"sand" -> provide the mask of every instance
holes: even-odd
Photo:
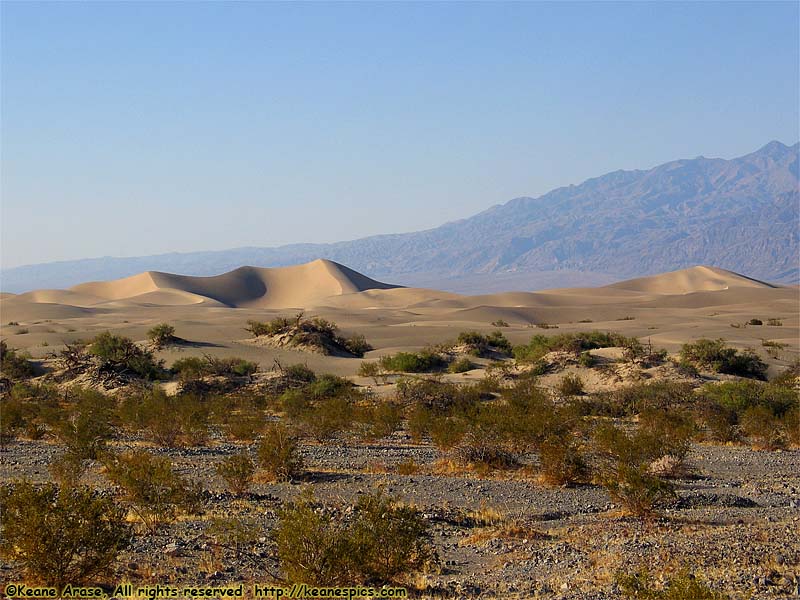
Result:
[[[244,328],[248,319],[264,320],[305,310],[308,316],[318,315],[336,322],[345,334],[363,333],[375,348],[366,358],[453,340],[462,330],[492,331],[498,319],[510,324],[502,330],[513,343],[525,342],[533,335],[594,329],[611,330],[648,339],[674,353],[682,343],[701,337],[724,338],[737,347],[753,347],[777,372],[800,354],[800,288],[777,286],[720,269],[704,266],[592,288],[555,289],[538,292],[515,292],[469,296],[427,289],[399,287],[376,281],[331,261],[319,260],[303,265],[273,269],[245,267],[214,277],[191,277],[151,271],[116,281],[85,283],[66,290],[43,290],[0,297],[0,334],[13,347],[26,349],[35,357],[42,357],[68,342],[110,330],[142,341],[151,326],[164,321],[176,326],[176,334],[201,346],[168,348],[160,353],[167,363],[188,354],[237,355],[256,361],[268,369],[276,359],[286,362],[304,362],[318,370],[353,376],[361,360],[311,355],[291,350],[260,347],[244,342],[249,336]],[[768,355],[761,340],[774,340],[787,345],[776,358]],[[763,320],[763,326],[742,326],[753,317]],[[782,326],[766,326],[768,318],[780,319]],[[535,327],[545,323],[558,329]]]

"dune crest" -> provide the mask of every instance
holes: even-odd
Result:
[[[90,306],[102,304],[167,305],[190,305],[195,304],[255,308],[302,308],[316,304],[327,298],[371,290],[384,290],[399,287],[373,280],[342,265],[328,260],[319,259],[309,263],[290,267],[264,268],[245,266],[217,276],[197,277],[150,271],[119,280],[81,284],[64,291],[31,292],[30,300]]]
[[[696,266],[691,268],[645,277],[628,280],[605,286],[606,288],[635,291],[646,293],[671,295],[710,291],[719,291],[734,288],[775,288],[776,286],[727,270],[708,266]]]

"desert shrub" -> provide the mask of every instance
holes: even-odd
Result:
[[[107,442],[114,436],[114,429],[112,423],[115,417],[115,411],[116,405],[113,399],[98,391],[75,387],[70,390],[69,394],[75,403],[63,414],[55,429],[56,434],[62,443],[67,446],[67,453],[75,459],[97,459],[104,450]]]
[[[187,381],[201,378],[207,374],[207,368],[206,363],[202,357],[186,357],[177,360],[172,364],[171,371],[175,374],[179,376],[180,380]]]
[[[301,413],[297,419],[303,430],[320,442],[327,440],[339,433],[348,430],[353,424],[356,415],[353,405],[349,398],[342,396],[331,397],[315,403],[309,408]]]
[[[275,335],[288,331],[294,323],[293,320],[283,317],[277,317],[267,322],[261,322],[253,320],[248,320],[246,330],[256,337],[264,336]]]
[[[13,381],[27,379],[36,375],[37,370],[34,364],[25,355],[14,349],[9,348],[4,340],[0,340],[0,374],[8,378]]]
[[[561,395],[566,397],[580,395],[584,394],[584,387],[583,380],[577,374],[566,374],[559,381],[556,388]]]
[[[3,533],[0,549],[11,560],[20,561],[28,577],[36,583],[55,586],[86,583],[104,574],[112,565],[120,552],[129,545],[131,537],[129,528],[125,521],[125,510],[115,505],[112,498],[99,496],[87,488],[62,488],[49,484],[37,489],[27,481],[3,487],[0,493],[0,521]]]
[[[615,582],[619,587],[621,592],[630,598],[637,600],[728,600],[729,596],[720,592],[715,592],[698,579],[685,572],[680,573],[667,579],[662,588],[657,587],[651,575],[646,571],[633,574],[616,573]]]
[[[258,364],[238,357],[230,357],[226,358],[214,357],[208,355],[203,358],[207,365],[206,370],[207,374],[217,376],[232,377],[236,376],[241,377],[249,377],[258,371]]]
[[[297,363],[284,368],[283,371],[284,375],[293,381],[303,383],[310,383],[316,381],[316,373],[306,365],[301,363]]]
[[[250,320],[246,329],[256,337],[265,336],[285,336],[287,345],[309,345],[318,347],[327,353],[338,350],[342,350],[354,356],[361,357],[372,348],[363,335],[357,334],[348,338],[338,335],[338,328],[336,324],[319,317],[305,319],[302,311],[292,319],[278,317],[268,322],[262,322]]]
[[[228,436],[232,439],[240,441],[254,441],[258,436],[258,434],[264,425],[264,420],[261,415],[254,413],[241,411],[230,416],[225,426],[225,430]]]
[[[369,362],[365,361],[360,364],[358,372],[358,376],[372,378],[376,386],[380,383],[386,383],[386,375],[378,362]]]
[[[759,379],[765,379],[767,365],[750,349],[741,352],[726,346],[723,339],[712,340],[708,339],[700,339],[695,342],[684,344],[680,352],[681,359],[700,368],[706,368],[717,372]]]
[[[657,507],[676,495],[672,485],[650,472],[650,465],[655,460],[667,454],[658,449],[653,442],[653,436],[641,431],[631,436],[616,426],[608,424],[597,428],[594,437],[595,449],[601,459],[598,467],[600,481],[613,500],[621,504],[631,513],[640,517],[649,517]]]
[[[104,332],[95,337],[89,344],[88,349],[90,354],[100,359],[99,371],[120,374],[132,374],[140,378],[152,380],[160,379],[164,372],[161,362],[156,361],[151,351],[141,348],[132,340],[123,336],[114,335],[109,332]]]
[[[48,469],[50,474],[55,481],[62,487],[75,487],[86,470],[86,461],[70,453],[65,453],[51,461]]]
[[[370,406],[360,409],[359,419],[367,428],[365,437],[369,439],[378,439],[387,437],[399,429],[403,419],[403,413],[402,409],[397,403],[382,401]]]
[[[175,332],[175,328],[167,323],[160,323],[151,328],[147,333],[147,338],[156,349],[162,348],[176,341]]]
[[[373,348],[367,341],[364,335],[360,334],[356,334],[348,338],[344,338],[343,345],[347,351],[357,357],[362,357],[369,351],[373,349]]]
[[[623,416],[637,414],[648,409],[658,409],[665,410],[692,407],[696,401],[692,385],[688,383],[664,380],[636,383],[619,388],[602,396],[610,405],[614,416]]]
[[[510,327],[509,323],[502,319],[499,319],[491,323],[492,326],[497,327]]]
[[[756,326],[760,326],[763,325],[763,321],[757,318],[752,318],[748,321],[748,325]]]
[[[313,399],[333,398],[353,389],[354,384],[345,378],[330,374],[323,374],[314,381],[303,388],[303,391],[309,395]]]
[[[632,345],[637,340],[614,332],[596,331],[569,333],[549,337],[542,334],[535,335],[528,344],[515,346],[513,350],[514,357],[519,361],[533,362],[537,361],[552,351],[561,351],[572,352],[578,355],[584,351],[598,348],[611,347],[624,347]]]
[[[182,394],[169,397],[161,388],[155,388],[142,394],[129,397],[121,405],[120,412],[126,425],[136,430],[143,431],[148,439],[162,446],[168,447],[191,446],[201,445],[207,440],[209,423],[209,408],[203,398],[190,394]]]
[[[474,366],[470,360],[466,357],[462,357],[452,362],[448,367],[448,372],[453,374],[462,373],[472,370]]]
[[[180,380],[185,382],[211,376],[234,377],[249,377],[258,371],[258,364],[238,357],[223,358],[206,355],[202,357],[188,357],[180,359],[174,362],[171,368],[172,372],[177,374]]]
[[[740,417],[740,423],[743,433],[753,440],[762,448],[768,450],[773,450],[785,445],[786,437],[780,419],[767,407],[763,405],[758,405],[747,408]]]
[[[775,318],[769,318],[767,321],[767,325],[770,326],[782,326],[783,322],[779,319]]]
[[[578,360],[579,365],[586,368],[590,368],[594,365],[596,361],[594,356],[587,351],[584,351],[580,353]]]
[[[507,355],[511,355],[512,351],[512,346],[508,339],[499,331],[495,331],[487,335],[482,334],[476,331],[466,331],[460,333],[457,339],[457,343],[468,347],[471,354],[480,357],[485,357],[489,356],[493,353],[497,353]]]
[[[420,405],[438,412],[464,410],[481,400],[483,393],[478,385],[462,385],[431,378],[405,378],[398,381],[396,393],[397,400],[402,404],[409,406]]]
[[[362,496],[356,504],[351,521],[335,520],[329,513],[314,509],[312,496],[305,494],[297,501],[284,507],[280,512],[280,520],[272,535],[287,582],[301,582],[317,586],[338,586],[360,584],[379,585],[396,581],[399,577],[421,570],[434,555],[427,541],[427,526],[421,516],[412,508],[400,506],[379,492]]]
[[[241,496],[245,494],[251,485],[255,471],[255,465],[247,453],[239,453],[228,457],[218,464],[216,470],[217,474],[224,480],[227,486],[234,495]]]
[[[430,350],[424,350],[417,352],[399,352],[393,355],[382,356],[379,362],[380,366],[386,371],[412,373],[420,373],[429,372],[441,369],[446,366],[446,361],[439,355]]]
[[[258,464],[270,478],[279,481],[285,481],[293,479],[302,471],[302,461],[298,451],[298,437],[296,433],[285,425],[278,423],[270,423],[266,427],[257,451]]]
[[[154,531],[162,524],[172,519],[181,510],[193,511],[198,501],[198,490],[188,482],[174,472],[170,461],[164,457],[157,457],[143,450],[137,450],[119,454],[108,454],[104,456],[104,464],[108,478],[122,489],[122,499],[130,504],[131,508],[149,530]]]
[[[361,495],[355,506],[356,517],[350,528],[349,535],[356,560],[355,570],[361,580],[370,584],[383,584],[395,581],[401,576],[421,570],[434,555],[427,539],[427,524],[418,511],[414,508],[397,504],[395,500],[379,492]]]
[[[560,436],[548,438],[541,444],[539,454],[542,479],[550,485],[569,485],[586,481],[589,476],[590,469],[575,440]]]

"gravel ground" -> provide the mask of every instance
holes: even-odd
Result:
[[[180,473],[205,483],[205,514],[182,517],[156,534],[137,536],[133,546],[118,560],[116,578],[144,585],[159,583],[190,584],[269,580],[279,570],[267,532],[275,525],[281,502],[294,498],[306,485],[313,485],[316,498],[327,505],[343,507],[361,493],[383,486],[403,501],[418,506],[430,524],[441,568],[411,581],[423,597],[604,599],[620,597],[613,582],[615,572],[632,572],[645,566],[658,575],[687,569],[698,574],[713,587],[737,598],[799,598],[800,590],[800,451],[766,452],[731,446],[694,446],[691,456],[693,477],[677,481],[678,501],[653,522],[645,523],[623,515],[600,487],[551,488],[518,474],[502,478],[479,478],[473,474],[434,474],[439,454],[432,447],[414,444],[403,434],[396,434],[386,444],[309,445],[302,448],[307,473],[300,481],[280,484],[256,483],[247,498],[233,499],[213,471],[217,462],[242,447],[214,439],[208,448],[151,451],[169,456]],[[37,481],[49,480],[48,465],[61,449],[44,441],[13,442],[0,456],[0,476],[4,482],[24,477]],[[256,543],[240,548],[220,548],[208,532],[215,516],[234,516],[253,522],[264,531]],[[491,506],[516,530],[477,525],[464,515]],[[99,488],[110,487],[96,464],[85,477],[86,482]],[[394,466],[411,459],[422,469],[418,475],[397,475]],[[1,562],[0,581],[18,579],[18,565]],[[117,442],[121,447],[141,444],[140,440],[130,439]]]

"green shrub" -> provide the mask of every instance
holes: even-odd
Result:
[[[3,533],[0,549],[11,560],[20,561],[28,577],[35,583],[56,586],[94,582],[108,571],[120,552],[129,545],[131,537],[129,528],[125,521],[125,510],[115,505],[113,499],[99,496],[87,488],[62,488],[49,484],[37,489],[27,481],[4,487],[0,493],[0,521]]]
[[[628,574],[618,573],[615,577],[615,582],[625,596],[638,600],[728,600],[729,596],[723,593],[713,591],[697,578],[685,572],[669,578],[659,590],[651,576],[646,570],[635,574]]]
[[[363,335],[358,334],[348,338],[338,335],[338,328],[336,324],[321,318],[304,319],[302,311],[292,319],[278,317],[268,322],[262,322],[250,320],[246,329],[256,337],[265,336],[287,336],[287,345],[308,345],[317,347],[329,354],[337,350],[346,352],[354,356],[361,357],[372,348]]]
[[[181,510],[193,511],[198,500],[198,491],[181,477],[174,473],[171,463],[167,458],[154,456],[143,450],[137,450],[120,454],[108,454],[104,456],[104,464],[108,478],[122,489],[122,499],[130,504],[131,508],[149,530],[154,531],[162,524],[169,521]]]
[[[395,403],[386,401],[379,401],[375,405],[363,408],[359,412],[359,420],[367,427],[367,431],[365,435],[366,439],[378,439],[387,437],[399,429],[403,419],[403,412],[401,407]]]
[[[69,393],[76,402],[60,420],[55,430],[58,437],[67,447],[67,453],[75,459],[79,460],[88,459],[97,459],[105,449],[107,441],[113,437],[114,431],[112,424],[116,405],[113,399],[97,391],[80,388],[73,388]]]
[[[285,481],[290,480],[298,476],[302,468],[302,461],[298,451],[298,436],[290,429],[281,423],[271,423],[266,426],[265,431],[257,449],[258,464],[271,479],[278,481]]]
[[[255,471],[255,465],[246,453],[239,453],[228,457],[218,464],[216,470],[217,474],[225,481],[227,486],[234,495],[241,496],[245,494],[251,485]]]
[[[599,471],[600,480],[613,500],[621,504],[631,513],[640,517],[649,517],[657,507],[676,495],[672,485],[650,472],[650,465],[657,459],[669,453],[661,449],[651,432],[640,431],[633,435],[628,434],[618,427],[609,424],[598,428],[594,437],[595,448],[600,458]]]
[[[100,359],[99,371],[125,375],[129,373],[141,378],[152,380],[160,379],[163,375],[163,366],[161,362],[156,361],[151,351],[141,348],[132,340],[123,336],[114,335],[109,332],[104,332],[95,337],[88,346],[89,353]]]
[[[16,350],[8,347],[5,341],[0,340],[0,374],[8,378],[13,381],[27,379],[36,375],[37,370],[34,364],[23,355]]]
[[[702,338],[693,343],[684,344],[679,355],[683,361],[701,368],[706,368],[716,372],[760,379],[765,379],[767,365],[750,349],[739,352],[735,349],[726,346],[723,339],[712,340]]]
[[[575,374],[566,374],[559,381],[556,388],[561,395],[566,397],[580,395],[584,394],[584,386],[582,378]]]
[[[466,331],[460,333],[457,339],[457,343],[468,347],[471,354],[480,357],[487,357],[494,353],[510,356],[512,352],[512,346],[508,339],[499,331],[495,331],[487,335],[483,335],[476,331]]]
[[[71,487],[75,487],[86,470],[86,462],[82,459],[70,453],[66,453],[52,460],[49,466],[49,471],[54,480],[62,487],[66,488]]]
[[[463,373],[471,370],[475,367],[470,360],[466,357],[461,357],[450,364],[448,368],[448,372],[454,374]]]
[[[161,323],[151,328],[147,333],[147,338],[156,349],[162,348],[176,341],[175,332],[175,328],[167,323]]]
[[[594,365],[596,361],[594,356],[587,351],[584,351],[580,353],[578,360],[579,365],[586,368],[590,368]]]
[[[566,333],[550,337],[542,334],[535,335],[527,345],[520,345],[513,348],[514,357],[518,360],[528,362],[536,362],[552,351],[562,351],[571,352],[577,355],[588,350],[607,347],[627,347],[638,341],[634,338],[630,338],[614,332],[591,331],[587,332]]]
[[[741,428],[745,435],[752,439],[762,448],[768,450],[773,450],[784,446],[786,442],[786,436],[779,418],[768,408],[762,405],[748,407],[740,417]]]
[[[748,321],[748,325],[756,326],[760,326],[763,325],[763,321],[757,318],[752,318]]]
[[[379,385],[381,382],[385,384],[387,379],[386,375],[378,362],[370,362],[364,361],[359,365],[358,375],[362,377],[368,377],[373,379],[375,385]]]
[[[423,350],[415,353],[409,352],[399,352],[393,355],[388,355],[381,358],[379,362],[380,366],[386,371],[412,373],[420,373],[429,372],[442,369],[446,366],[446,361],[439,355],[430,350]]]
[[[313,586],[380,585],[395,582],[399,577],[421,570],[432,557],[433,553],[427,541],[427,525],[414,509],[400,506],[379,492],[362,496],[355,506],[353,519],[349,521],[335,520],[329,513],[314,509],[312,496],[305,494],[297,501],[284,507],[279,513],[280,521],[273,534],[282,568],[289,583],[302,582]]]
[[[304,431],[320,442],[327,440],[339,433],[348,430],[353,424],[356,415],[354,407],[349,398],[341,396],[320,400],[300,414],[297,420]]]
[[[283,371],[284,375],[295,382],[310,383],[316,381],[316,374],[306,365],[299,363],[286,367]]]
[[[133,429],[143,431],[148,439],[162,446],[168,447],[195,446],[201,445],[207,440],[209,424],[209,409],[207,403],[201,397],[189,394],[169,396],[160,388],[155,388],[140,395],[134,395],[125,400],[120,408],[124,423]]]
[[[584,482],[588,480],[590,469],[576,442],[564,436],[555,436],[547,439],[541,444],[539,457],[542,479],[550,485],[569,485]]]
[[[265,424],[263,416],[255,413],[244,412],[240,412],[230,416],[224,430],[231,439],[242,441],[254,441]]]

